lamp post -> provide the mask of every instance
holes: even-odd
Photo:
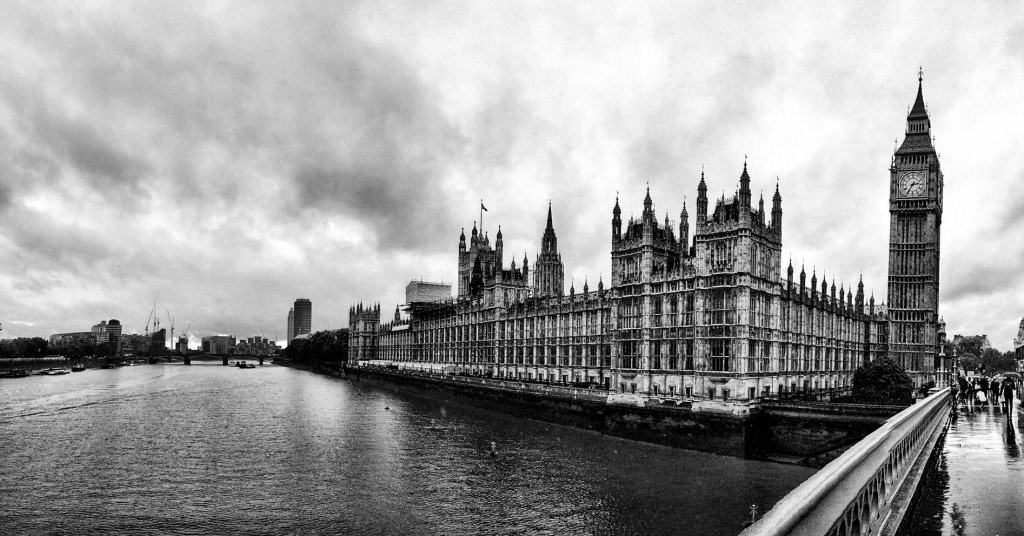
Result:
[[[940,350],[938,356],[939,368],[936,388],[942,388],[950,385],[949,378],[949,372],[946,361],[946,356],[944,352],[944,348],[940,344]]]

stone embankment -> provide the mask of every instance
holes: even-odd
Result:
[[[414,394],[433,397],[450,397],[464,403],[516,416],[591,430],[604,434],[657,444],[725,455],[818,466],[822,465],[868,434],[901,408],[867,407],[863,411],[851,406],[817,411],[812,407],[795,410],[776,404],[771,410],[763,410],[759,404],[715,404],[704,401],[693,402],[670,399],[651,405],[608,404],[609,391],[530,382],[462,376],[380,367],[362,367],[332,373],[356,381],[369,381],[403,389]]]

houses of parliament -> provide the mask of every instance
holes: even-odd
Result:
[[[752,400],[781,393],[848,387],[858,366],[885,354],[897,360],[920,386],[934,379],[943,327],[938,315],[940,234],[943,182],[919,75],[918,93],[907,117],[904,140],[892,156],[889,177],[890,234],[886,307],[865,295],[863,280],[846,289],[782,260],[783,199],[777,182],[768,208],[763,198],[753,202],[750,175],[744,161],[735,197],[710,200],[702,172],[692,221],[684,201],[677,228],[656,219],[649,187],[640,218],[623,221],[618,198],[611,210],[610,238],[612,271],[610,281],[566,290],[550,204],[539,253],[531,266],[528,258],[506,259],[500,227],[492,244],[488,235],[475,227],[459,236],[457,294],[453,298],[449,285],[413,281],[408,286],[404,313],[396,307],[393,319],[382,322],[380,305],[350,308],[350,363],[373,362],[499,378],[586,385],[609,390],[609,401],[640,404],[661,400]]]

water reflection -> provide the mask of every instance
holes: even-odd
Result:
[[[965,534],[1024,534],[1024,505],[1020,502],[1024,494],[1024,466],[1021,462],[1020,440],[1021,407],[1018,400],[1010,410],[1003,406],[994,405],[960,408],[953,417],[945,438],[937,467],[923,491],[911,534],[928,536],[957,533],[956,519],[961,521]],[[954,514],[954,504],[958,511]]]
[[[1013,420],[1013,416],[1012,412],[1007,412],[1004,421],[1005,438],[1004,443],[1009,458],[1019,458],[1020,454],[1020,446],[1017,440],[1016,430],[1016,426]]]

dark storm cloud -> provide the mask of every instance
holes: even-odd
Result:
[[[369,223],[366,229],[377,238],[377,246],[384,250],[417,250],[435,248],[439,245],[435,237],[451,232],[455,225],[446,195],[430,176],[404,172],[395,168],[371,163],[365,167],[357,165],[328,168],[311,167],[299,170],[294,177],[300,195],[298,211],[307,206],[328,213],[339,211]]]
[[[293,213],[309,208],[329,213],[336,210],[372,223],[368,230],[376,235],[380,248],[417,250],[436,246],[437,232],[450,232],[456,226],[449,208],[452,204],[451,194],[443,188],[444,175],[455,153],[461,149],[462,138],[437,107],[436,99],[398,55],[364,46],[357,54],[322,59],[320,69],[327,77],[327,86],[347,120],[344,136],[334,140],[322,136],[313,143],[318,149],[310,155],[297,157],[293,178],[298,194]]]
[[[1013,56],[1016,56],[1019,61],[1024,61],[1024,23],[1017,23],[1010,28],[1006,35],[1006,38],[1004,46],[1007,53]]]
[[[0,213],[5,212],[7,208],[11,205],[13,192],[11,188],[4,179],[0,178]]]
[[[971,263],[967,268],[970,273],[956,272],[949,275],[947,286],[942,287],[942,296],[944,300],[954,301],[970,298],[987,298],[997,294],[1005,292],[1008,288],[1013,288],[1013,284],[1021,279],[1019,267],[1024,260],[1024,252],[1018,246],[1017,251],[1008,251],[996,259],[991,259],[986,262]]]
[[[5,227],[10,231],[8,235],[17,249],[9,253],[8,260],[17,263],[26,272],[40,269],[48,271],[55,269],[68,273],[82,274],[92,271],[114,252],[101,234],[77,228],[26,210],[13,215]]]
[[[737,159],[747,150],[729,142],[735,133],[749,130],[761,112],[760,91],[773,82],[776,72],[772,59],[763,54],[744,51],[725,59],[714,73],[697,75],[673,65],[672,83],[658,94],[662,98],[647,109],[645,123],[640,136],[631,143],[628,156],[635,180],[656,181],[664,179],[682,182],[682,193],[691,199],[695,198],[701,164],[707,164],[709,170],[726,171],[725,177],[709,178],[709,197],[716,198],[715,188],[725,188],[730,194],[740,175],[742,162]],[[709,99],[707,105],[695,113],[687,108],[690,98]],[[667,205],[676,218],[682,205],[680,199]],[[714,161],[730,151],[738,156],[736,161]]]
[[[908,24],[904,7],[824,10],[679,5],[597,9],[590,3],[522,6],[357,2],[219,3],[185,2],[7,3],[0,24],[0,211],[19,222],[0,231],[11,261],[0,279],[40,290],[29,299],[11,293],[0,296],[17,316],[34,309],[67,330],[96,320],[62,304],[105,300],[103,316],[146,317],[154,299],[165,302],[180,320],[190,315],[194,329],[250,334],[254,323],[283,325],[289,303],[299,295],[313,296],[317,315],[342,326],[349,302],[400,299],[402,280],[416,276],[451,279],[458,228],[472,226],[481,196],[492,210],[486,217],[492,237],[499,222],[518,264],[525,248],[534,262],[550,197],[568,280],[609,275],[609,220],[617,189],[625,216],[639,214],[648,179],[660,221],[668,211],[675,226],[685,194],[692,221],[701,164],[707,164],[710,198],[733,193],[747,152],[755,193],[771,194],[780,175],[786,223],[784,256],[849,282],[864,268],[866,286],[885,298],[887,165],[892,138],[901,135],[904,107],[913,101],[918,61],[924,62],[926,93],[937,113],[960,114],[960,129],[991,106],[1013,115],[1017,99],[995,99],[996,83],[979,99],[970,91],[996,79],[1017,82],[1024,45],[1020,23],[1001,15],[964,25],[991,31],[960,32],[954,27],[986,10],[962,9],[953,19],[932,9]],[[1007,267],[1024,259],[1004,244],[1019,238],[1024,201],[1001,200],[992,207],[953,209],[956,196],[948,192],[943,240],[943,305],[1013,280]],[[975,273],[951,253],[958,241],[1007,253]],[[1019,169],[1005,130],[986,125],[1002,168]],[[96,279],[117,281],[118,291],[98,298],[82,284],[90,270]],[[957,142],[951,134],[943,161],[949,187],[957,175]],[[989,237],[955,221],[969,210],[981,211]],[[976,150],[961,168],[993,173],[992,157]],[[41,277],[22,276],[32,265],[56,267]],[[951,326],[975,321],[946,313]],[[100,206],[99,196],[123,196]]]
[[[49,147],[53,152],[53,158],[58,161],[65,161],[83,173],[94,186],[115,194],[134,195],[143,178],[146,167],[144,163],[126,151],[114,145],[109,138],[103,136],[92,126],[72,119],[55,117],[40,112],[31,123],[35,128],[35,142],[41,147]]]
[[[998,204],[993,203],[992,210],[997,213],[996,227],[999,234],[1016,232],[1017,234],[1024,235],[1024,189],[1018,188],[1014,188],[1004,194],[1010,196],[1009,200],[1004,197],[1000,199]],[[1010,183],[1016,185],[1024,184],[1024,173],[1018,173],[1015,179]]]

